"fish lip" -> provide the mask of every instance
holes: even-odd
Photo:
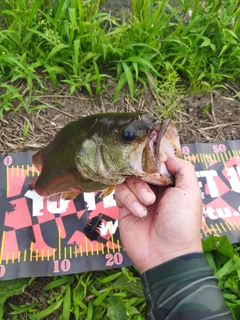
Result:
[[[160,148],[161,140],[167,129],[167,127],[169,123],[169,121],[164,120],[162,121],[156,121],[154,125],[150,131],[149,130],[148,140],[146,146],[146,153],[147,155],[149,150],[150,154],[150,159],[148,156],[148,165],[153,166],[155,170],[157,168],[160,163]]]
[[[167,134],[167,131],[172,129],[171,126],[172,125],[175,127],[171,119],[165,119],[167,120],[157,121],[153,127],[150,131],[148,137],[148,141],[147,145],[151,152],[151,153],[155,166],[159,168],[161,165],[161,163],[166,161],[166,156],[163,160],[161,157],[163,156],[161,149],[162,140],[165,134]],[[182,155],[177,152],[176,156],[180,156]]]
[[[169,155],[180,156],[180,145],[178,139],[178,135],[173,121],[169,119],[161,121],[157,119],[149,132],[143,153],[142,160],[142,169],[144,173],[141,178],[143,180],[151,184],[162,185],[174,185],[174,178],[168,171],[165,163]]]
[[[160,123],[160,129],[157,136],[156,147],[155,153],[156,155],[156,166],[159,168],[161,165],[161,155],[160,151],[161,142],[162,138],[166,132],[171,121],[170,119],[165,119],[167,120],[162,120]]]

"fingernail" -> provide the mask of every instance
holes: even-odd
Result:
[[[136,215],[141,218],[145,217],[146,215],[147,217],[147,209],[140,204],[139,202],[136,202],[132,204],[132,208],[135,214]]]
[[[139,195],[142,201],[147,204],[152,204],[155,200],[156,198],[154,193],[149,190],[143,188],[139,190]]]

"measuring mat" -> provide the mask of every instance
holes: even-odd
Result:
[[[132,264],[121,243],[118,227],[118,212],[113,193],[103,199],[99,197],[102,192],[80,194],[75,200],[67,201],[62,200],[51,202],[40,196],[30,188],[29,181],[38,175],[36,168],[32,165],[31,157],[36,152],[26,152],[22,153],[11,153],[0,156],[0,279],[4,280],[25,277],[67,274],[95,270],[128,266]],[[202,238],[206,238],[211,234],[218,236],[227,235],[232,243],[240,242],[240,140],[209,144],[199,143],[182,145],[183,158],[191,162],[194,166],[202,193],[202,198],[204,207],[201,231]]]

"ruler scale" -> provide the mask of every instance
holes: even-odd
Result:
[[[127,266],[132,264],[123,247],[119,236],[118,223],[118,212],[113,193],[103,200],[99,198],[100,192],[80,194],[76,199],[69,201],[50,202],[36,194],[29,186],[29,181],[39,174],[31,161],[32,155],[36,152],[27,152],[23,153],[11,153],[0,156],[0,280],[12,279],[22,277],[56,275]],[[201,235],[203,239],[212,234],[216,236],[227,235],[232,243],[240,242],[240,140],[206,144],[202,143],[182,144],[182,150],[183,158],[194,165],[203,199],[203,216],[201,230]],[[86,236],[84,231],[88,221],[98,216],[102,223],[99,229],[99,237],[95,240],[91,240]]]

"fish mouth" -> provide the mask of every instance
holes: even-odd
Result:
[[[150,130],[150,133],[148,139],[148,153],[150,154],[151,158],[151,163],[155,164],[154,165],[154,170],[157,164],[157,166],[158,166],[160,162],[160,153],[161,147],[160,149],[161,141],[166,131],[171,120],[169,119],[159,122],[157,122],[155,126]]]
[[[150,131],[147,140],[146,145],[143,151],[141,164],[144,174],[141,179],[149,183],[157,185],[174,185],[175,179],[168,171],[165,163],[169,155],[181,157],[181,149],[179,141],[179,137],[175,126],[173,121],[169,119],[165,120],[157,121]]]

